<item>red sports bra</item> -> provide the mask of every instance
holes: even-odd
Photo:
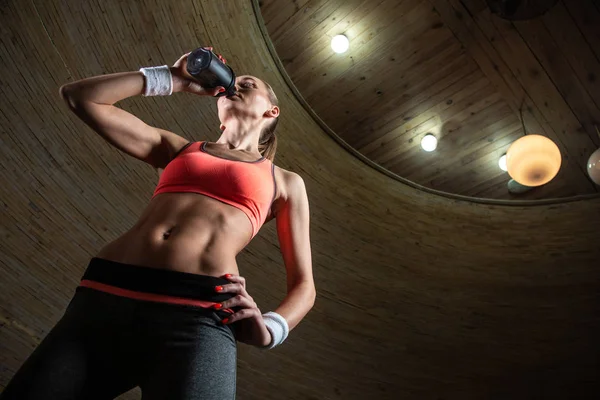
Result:
[[[189,143],[180,150],[168,164],[162,173],[152,198],[161,193],[174,192],[192,192],[202,194],[238,208],[247,215],[252,226],[252,238],[256,235],[264,222],[274,199],[276,191],[276,184],[274,174],[274,164],[263,157],[255,161],[242,161],[225,159],[205,152],[206,141]]]

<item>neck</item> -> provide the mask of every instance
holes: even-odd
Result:
[[[259,154],[258,145],[261,131],[261,127],[257,123],[253,123],[236,119],[227,121],[225,130],[223,130],[220,137],[215,143],[227,145],[230,150],[236,150]]]

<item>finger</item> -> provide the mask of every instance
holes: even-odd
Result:
[[[205,93],[205,89],[202,86],[195,82],[190,80],[187,80],[186,84],[187,86],[187,91],[193,93],[197,94],[201,94]]]
[[[215,291],[219,293],[231,293],[242,294],[246,293],[245,288],[239,283],[229,283],[231,284],[220,285],[215,287]]]
[[[242,295],[238,295],[221,303],[217,303],[213,305],[213,309],[218,310],[230,308],[237,307],[245,309],[253,309],[258,308],[256,303],[251,296],[246,296]]]
[[[218,87],[216,88],[204,88],[205,93],[210,95],[214,97],[221,92],[224,92],[225,90],[223,87],[222,90]]]
[[[246,287],[246,279],[239,275],[227,274],[223,277],[235,283],[240,283],[245,289]]]
[[[243,309],[222,320],[223,325],[224,324],[231,324],[235,322],[240,320],[249,318],[256,317],[261,313],[258,309]]]

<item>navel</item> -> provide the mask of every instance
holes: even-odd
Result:
[[[166,240],[170,237],[174,229],[174,227],[169,229],[163,233],[163,239]]]

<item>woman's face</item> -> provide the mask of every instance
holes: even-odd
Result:
[[[266,112],[273,108],[269,98],[269,93],[265,84],[259,79],[249,75],[243,75],[236,78],[235,88],[237,93],[232,96],[222,96],[218,98],[217,102],[219,118],[223,124],[229,118],[256,119],[260,120]]]

